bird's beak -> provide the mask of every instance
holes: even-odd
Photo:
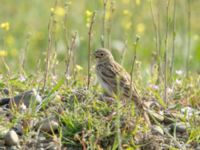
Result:
[[[94,50],[93,54],[92,54],[94,58],[97,58],[95,51]]]

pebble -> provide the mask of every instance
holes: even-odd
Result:
[[[5,136],[4,141],[5,139],[5,144],[8,146],[15,146],[19,144],[19,140],[18,136],[14,130],[10,130]]]
[[[56,131],[58,129],[59,125],[57,121],[53,120],[46,119],[48,120],[44,119],[46,120],[42,121],[41,126],[41,131],[48,132],[49,133],[53,131],[51,130]]]
[[[5,89],[4,87],[3,92],[5,95],[9,95],[9,91],[6,87]]]
[[[160,126],[154,125],[153,125],[151,129],[151,130],[153,134],[157,134],[164,135],[164,131],[163,130]]]
[[[4,137],[9,131],[10,130],[2,126],[0,126],[0,137]]]
[[[174,131],[181,133],[187,132],[186,131],[187,127],[185,126],[187,125],[181,122],[177,122],[179,123],[174,123],[169,126],[171,131],[173,132]]]
[[[200,146],[197,146],[195,150],[200,150]]]
[[[23,126],[21,124],[17,124],[14,128],[15,132],[19,135],[21,135],[19,136],[23,135],[24,130],[23,132]]]
[[[38,92],[34,89],[32,90],[26,91],[12,98],[11,99],[9,103],[9,107],[12,107],[13,106],[13,102],[18,106],[22,103],[28,108],[30,104],[34,104],[34,102],[41,103],[42,99]]]
[[[148,110],[148,114],[149,113],[151,118],[154,119],[155,119],[160,122],[164,121],[164,115],[163,117],[162,113],[158,112],[158,113],[154,111],[150,110]]]
[[[6,149],[8,150],[18,150],[17,146],[11,146]]]

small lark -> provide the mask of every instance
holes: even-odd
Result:
[[[112,96],[121,94],[120,95],[122,99],[130,99],[134,100],[136,106],[139,109],[143,108],[142,103],[139,98],[138,94],[134,86],[131,82],[131,78],[130,76],[122,66],[115,61],[110,51],[104,48],[99,48],[94,52],[94,56],[96,60],[96,73],[98,80],[103,88],[105,89],[108,94]]]

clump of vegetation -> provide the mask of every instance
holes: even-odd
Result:
[[[199,26],[196,26],[198,18],[198,2],[186,0],[180,2],[173,0],[162,1],[158,0],[150,0],[146,2],[139,0],[124,0],[120,1],[110,0],[86,1],[69,1],[55,0],[55,2],[30,1],[14,2],[3,0],[5,6],[0,11],[0,31],[0,64],[1,68],[0,73],[0,147],[5,149],[9,147],[15,149],[99,149],[125,149],[129,150],[136,149],[199,149],[200,128],[199,105],[200,94],[199,53]],[[150,118],[152,125],[148,125],[131,100],[124,104],[119,97],[106,97],[102,88],[96,81],[94,69],[95,62],[92,56],[93,51],[100,47],[104,47],[110,49],[115,58],[131,75],[131,80],[134,84],[145,106],[145,110]]]

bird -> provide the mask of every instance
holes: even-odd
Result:
[[[105,90],[108,95],[113,96],[120,96],[121,99],[125,100],[129,99],[133,100],[136,107],[140,110],[144,110],[143,104],[135,87],[131,80],[131,77],[129,73],[117,62],[115,60],[110,50],[109,50],[105,48],[99,48],[94,51],[93,55],[96,61],[95,71],[98,80],[103,89]]]

